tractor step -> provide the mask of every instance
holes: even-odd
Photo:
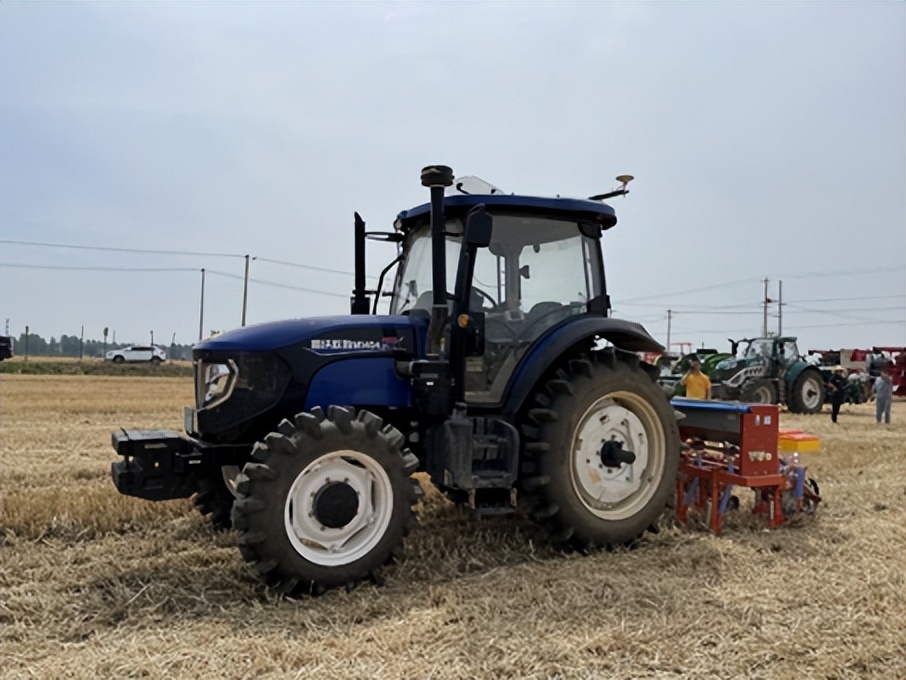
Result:
[[[452,491],[452,499],[472,510],[475,514],[481,517],[491,517],[511,514],[515,512],[517,505],[517,494],[515,489],[491,488],[485,488],[466,491]]]
[[[455,413],[452,418],[429,429],[427,435],[428,453],[427,470],[433,482],[441,488],[470,492],[473,496],[476,490],[503,490],[508,494],[515,484],[518,472],[519,438],[517,430],[507,422],[493,417],[471,417]]]

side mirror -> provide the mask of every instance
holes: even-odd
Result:
[[[493,228],[493,217],[486,212],[484,204],[480,204],[471,210],[467,216],[465,232],[465,237],[468,244],[477,247],[488,247],[491,241]]]

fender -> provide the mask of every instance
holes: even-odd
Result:
[[[516,415],[540,379],[561,356],[575,346],[601,338],[609,342],[619,349],[631,352],[659,352],[665,349],[640,324],[624,320],[595,316],[584,316],[553,328],[539,339],[522,358],[504,394],[503,413],[510,415]]]
[[[807,362],[800,360],[790,365],[787,369],[784,376],[785,382],[791,385],[800,376],[803,371],[811,367]]]

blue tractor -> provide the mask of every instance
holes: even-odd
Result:
[[[674,490],[680,443],[675,414],[655,381],[658,371],[640,361],[638,353],[664,350],[640,325],[611,317],[601,246],[602,233],[617,224],[614,210],[601,200],[628,192],[623,188],[583,200],[454,191],[452,169],[435,165],[422,170],[421,183],[430,189],[430,203],[400,213],[391,232],[368,232],[358,214],[355,223],[355,283],[349,316],[296,319],[246,327],[203,341],[194,348],[195,407],[185,409],[185,431],[120,430],[113,433],[113,446],[122,459],[112,465],[113,482],[121,493],[152,500],[188,497],[219,526],[233,526],[242,556],[270,586],[282,593],[315,591],[377,577],[382,566],[399,556],[422,490],[413,473],[423,471],[444,495],[483,514],[504,514],[520,508],[545,525],[556,545],[579,550],[631,543],[656,524]],[[365,238],[396,242],[399,255],[382,271],[376,291],[365,290]],[[389,315],[376,315],[377,300],[389,295]],[[384,278],[396,266],[392,289],[383,292]]]

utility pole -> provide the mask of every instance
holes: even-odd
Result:
[[[666,349],[669,354],[670,351],[671,334],[672,314],[672,310],[668,308],[667,313],[667,345]]]
[[[198,337],[198,341],[201,342],[203,335],[204,302],[205,274],[205,268],[201,268],[201,285],[200,308],[200,316]]]
[[[151,330],[150,331],[150,337],[151,341],[150,343],[153,347],[154,343],[154,333],[153,329]]]
[[[767,338],[768,332],[768,305],[773,301],[768,296],[768,278],[763,279],[764,287],[763,314],[763,323],[762,336]]]
[[[778,336],[782,336],[782,308],[783,304],[782,299],[782,280],[780,280],[778,284]]]
[[[248,290],[250,256],[246,253],[245,257],[245,269],[243,291],[242,313],[241,320],[241,325],[243,328],[246,324],[247,292]],[[256,257],[250,259],[254,260],[257,259]]]
[[[79,349],[79,361],[81,362],[83,358],[84,333],[84,325],[82,325],[81,328],[80,340]]]

